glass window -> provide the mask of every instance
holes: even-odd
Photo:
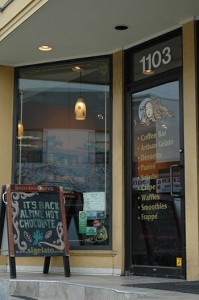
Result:
[[[133,218],[133,245],[132,260],[135,265],[151,265],[173,267],[179,267],[177,257],[182,262],[181,219],[181,215],[182,199],[181,195],[182,187],[182,177],[180,165],[181,152],[179,151],[180,147],[180,136],[179,131],[180,127],[179,112],[180,106],[179,85],[179,81],[174,81],[132,94],[132,113],[133,119],[132,136],[134,137],[133,146],[133,167],[132,172]]]
[[[110,64],[108,56],[103,58],[86,61],[76,61],[72,63],[65,63],[18,68],[18,113],[17,117],[18,127],[15,172],[15,183],[22,184],[53,185],[63,186],[64,190],[70,249],[82,249],[98,248],[105,249],[111,247],[111,219],[110,144]]]

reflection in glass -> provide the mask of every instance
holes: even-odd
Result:
[[[109,156],[110,146],[110,87],[109,60],[104,58],[85,62],[76,62],[72,64],[64,63],[19,69],[18,87],[19,93],[23,93],[23,119],[24,133],[17,145],[17,157],[15,178],[16,183],[46,185],[58,185],[63,186],[66,201],[67,221],[71,248],[110,247],[110,210],[111,206],[110,199],[110,160]],[[80,213],[84,210],[84,193],[94,193],[97,198],[100,192],[103,192],[106,204],[103,212],[99,209],[86,212],[86,223],[80,217]],[[74,107],[80,91],[82,96],[86,101],[87,112],[85,120],[81,121],[75,120]],[[103,230],[106,234],[103,240],[97,238]],[[78,66],[83,70],[80,81],[79,71],[74,66]]]
[[[177,258],[182,258],[181,247],[181,233],[180,229],[181,215],[181,198],[179,197],[181,190],[181,185],[179,143],[179,82],[172,82],[149,89],[132,95],[132,109],[133,123],[132,127],[133,145],[132,189],[133,217],[133,247],[132,260],[134,265],[140,265],[176,267]]]

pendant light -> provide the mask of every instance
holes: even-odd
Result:
[[[23,94],[21,91],[20,98],[20,107],[21,105],[20,110],[20,120],[18,122],[18,139],[22,139],[24,134],[24,130],[22,120],[22,116],[23,110],[22,112],[23,108]]]
[[[81,95],[81,68],[80,70],[80,95],[76,101],[75,108],[75,119],[78,120],[85,120],[86,118],[86,106],[84,98]]]
[[[18,139],[22,139],[23,135],[24,135],[24,131],[22,122],[20,119],[18,122]]]
[[[20,95],[20,118],[18,122],[18,131],[19,147],[19,172],[18,183],[21,184],[22,167],[22,141],[24,134],[24,129],[22,121],[23,107],[23,92],[21,92]]]

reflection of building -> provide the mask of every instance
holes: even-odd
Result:
[[[74,23],[73,4],[69,2],[66,10],[64,0],[56,7],[55,1],[38,1],[32,8],[33,1],[26,1],[23,7],[14,7],[15,0],[5,9],[2,21],[0,56],[2,65],[0,69],[1,109],[0,116],[2,146],[0,150],[0,181],[2,185],[13,181],[60,184],[64,186],[70,217],[70,233],[76,244],[71,250],[71,267],[82,273],[103,273],[123,275],[125,270],[132,270],[135,264],[142,266],[149,275],[159,275],[174,276],[173,270],[180,270],[180,276],[198,280],[199,259],[198,170],[198,146],[197,121],[198,117],[197,88],[197,64],[195,48],[198,35],[197,21],[185,22],[180,17],[178,7],[186,14],[186,20],[191,20],[191,16],[199,14],[198,5],[189,4],[190,16],[183,6],[185,2],[176,0],[173,6],[177,5],[175,22],[166,24],[152,15],[157,11],[151,3],[147,3],[145,8],[146,14],[161,22],[154,28],[150,21],[141,26],[138,20],[132,14],[140,15],[135,7],[113,2],[110,13],[117,21],[117,11],[123,10],[125,19],[136,23],[137,37],[133,34],[134,23],[130,24],[128,31],[114,32],[114,24],[110,24],[112,18],[106,16],[110,8],[100,2],[95,9],[89,8],[89,19],[86,11],[83,19],[89,21],[84,23],[81,16]],[[85,245],[82,237],[78,231],[78,213],[82,208],[83,192],[106,191],[107,216],[104,225],[108,233],[108,238],[104,244]],[[138,126],[140,119],[137,113],[141,99],[159,97],[164,105],[169,106],[176,118],[164,119],[167,128],[161,126],[160,122],[152,122],[151,128]],[[74,105],[81,92],[85,100],[87,112],[85,121],[76,121],[74,117]],[[41,40],[52,40],[55,44],[52,52],[40,53],[34,48]],[[18,141],[16,131],[21,111],[25,135]],[[170,15],[169,4],[159,5],[158,14]],[[165,270],[161,264],[163,260],[169,263],[168,255],[172,255],[172,265]],[[165,200],[168,209],[163,210],[163,206],[146,207],[146,203],[163,204]],[[32,258],[28,258],[18,265],[33,266],[34,262]],[[154,134],[154,139],[137,140],[135,139],[149,133]],[[158,223],[146,221],[155,218],[158,211]],[[81,73],[71,69],[78,66],[82,67]],[[133,251],[137,251],[136,261],[132,261]],[[157,274],[153,273],[152,263],[156,264]],[[79,2],[78,13],[82,13],[82,3]],[[26,38],[28,44],[25,48],[21,41]],[[178,164],[178,169],[171,169],[173,164]],[[169,235],[169,223],[174,231]],[[7,265],[7,260],[2,258],[2,265]],[[22,92],[23,102],[18,98]],[[182,263],[177,266],[175,258]],[[172,251],[177,242],[177,251]],[[140,181],[145,183],[138,189]],[[180,186],[175,178],[180,178]],[[138,7],[144,13],[140,3]],[[124,51],[115,51],[123,47]],[[56,22],[57,15],[61,19]],[[81,20],[81,26],[76,22]],[[170,30],[177,26],[177,30]],[[95,19],[94,12],[98,13]],[[95,232],[92,227],[90,232]]]
[[[85,130],[76,130],[53,129],[49,130],[44,130],[43,132],[35,131],[29,131],[29,135],[23,136],[21,145],[22,149],[21,154],[22,166],[21,183],[25,184],[38,182],[40,184],[62,184],[66,189],[71,188],[77,191],[82,190],[88,191],[99,190],[103,190],[104,186],[104,179],[101,183],[96,180],[96,176],[104,177],[105,147],[107,152],[109,152],[109,142],[107,137],[106,147],[104,143],[104,134],[105,133]]]

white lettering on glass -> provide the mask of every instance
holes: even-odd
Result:
[[[171,54],[171,50],[170,47],[165,47],[161,52],[158,50],[151,54],[151,53],[146,56],[143,56],[140,62],[142,65],[142,72],[144,73],[148,70],[153,70],[158,68],[162,64],[164,64],[165,65],[170,63],[172,58]]]

